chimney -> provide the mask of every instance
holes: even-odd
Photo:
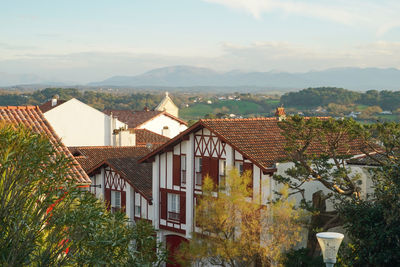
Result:
[[[59,97],[57,94],[53,96],[51,100],[51,105],[52,107],[56,106],[59,98]]]
[[[286,114],[283,106],[279,107],[277,107],[275,114],[276,118],[277,116],[280,122],[281,121],[285,119],[286,118]]]
[[[120,128],[122,129],[116,130],[115,129],[114,134],[115,146],[136,146],[136,134],[132,131],[128,129],[124,129]]]

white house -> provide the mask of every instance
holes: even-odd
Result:
[[[153,163],[153,226],[159,230],[158,237],[173,249],[186,240],[190,239],[192,232],[196,231],[194,217],[196,198],[201,195],[201,187],[203,179],[208,173],[217,185],[223,181],[227,170],[235,167],[241,172],[248,170],[252,172],[253,179],[251,185],[253,189],[253,197],[261,196],[261,201],[266,204],[270,197],[274,198],[274,191],[280,186],[272,177],[274,173],[282,173],[289,167],[291,163],[280,163],[285,155],[284,145],[285,140],[278,125],[279,117],[271,118],[225,119],[217,119],[201,120],[179,135],[169,141],[139,161]],[[311,189],[307,197],[310,201],[313,192],[323,189],[322,185],[312,184],[307,184]],[[353,147],[351,153],[355,155],[361,154],[357,147]],[[277,115],[284,116],[284,108],[278,108]]]
[[[111,116],[116,118],[121,121],[127,124],[129,129],[133,130],[140,129],[145,129],[166,137],[171,138],[177,135],[183,131],[187,129],[187,123],[184,121],[172,115],[165,111],[148,110],[147,108],[141,111],[123,110],[105,110],[104,113]]]
[[[107,208],[113,212],[117,210],[121,210],[125,212],[127,216],[131,221],[135,221],[139,219],[152,220],[153,213],[152,196],[152,167],[150,163],[139,164],[137,160],[152,151],[145,146],[127,146],[125,147],[69,147],[70,151],[91,179],[90,191],[98,198],[106,201]]]
[[[92,107],[74,98],[68,101],[61,101],[54,97],[53,99],[45,103],[39,107],[43,112],[45,117],[50,123],[56,132],[61,138],[63,142],[66,146],[106,146],[113,145],[114,139],[113,134],[114,130],[127,127],[126,124]]]

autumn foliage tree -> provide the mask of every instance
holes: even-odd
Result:
[[[216,186],[208,176],[204,181],[202,195],[198,198],[195,215],[196,227],[199,231],[194,232],[189,244],[182,248],[181,253],[187,261],[194,262],[198,264],[211,264],[221,266],[248,266],[254,262],[266,267],[272,262],[276,262],[280,259],[282,251],[287,249],[299,242],[301,226],[298,222],[302,214],[294,208],[294,202],[288,201],[286,192],[282,192],[284,198],[274,203],[261,203],[260,196],[254,197],[249,185],[251,172],[245,172],[241,177],[237,170],[233,170],[227,175],[226,182],[227,186]]]

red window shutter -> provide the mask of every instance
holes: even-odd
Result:
[[[105,188],[105,195],[104,197],[107,210],[110,210],[111,204],[111,189],[109,188]]]
[[[248,188],[251,190],[253,190],[253,164],[251,163],[244,163],[243,165],[243,169],[244,173],[248,171],[250,172],[250,181],[248,185]]]
[[[218,179],[219,173],[218,168],[219,166],[219,162],[218,158],[211,158],[210,161],[210,166],[209,173],[210,171],[210,176],[212,179],[215,185],[218,186]]]
[[[121,204],[122,212],[126,213],[126,193],[127,192],[123,191],[121,193]]]
[[[184,224],[185,224],[186,220],[186,199],[185,194],[181,194],[180,197],[180,222]]]
[[[161,216],[160,214],[161,218],[161,219],[165,219],[166,221],[167,217],[167,192],[165,191],[160,191],[161,197],[161,201],[160,205],[161,211],[160,210]]]
[[[210,175],[210,158],[208,157],[202,157],[202,178],[203,182],[205,178],[207,175]]]
[[[175,185],[179,186],[181,183],[181,163],[180,155],[173,155],[173,185]]]

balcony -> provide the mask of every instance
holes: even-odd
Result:
[[[168,211],[168,220],[179,221],[180,221],[180,213],[179,213]]]

